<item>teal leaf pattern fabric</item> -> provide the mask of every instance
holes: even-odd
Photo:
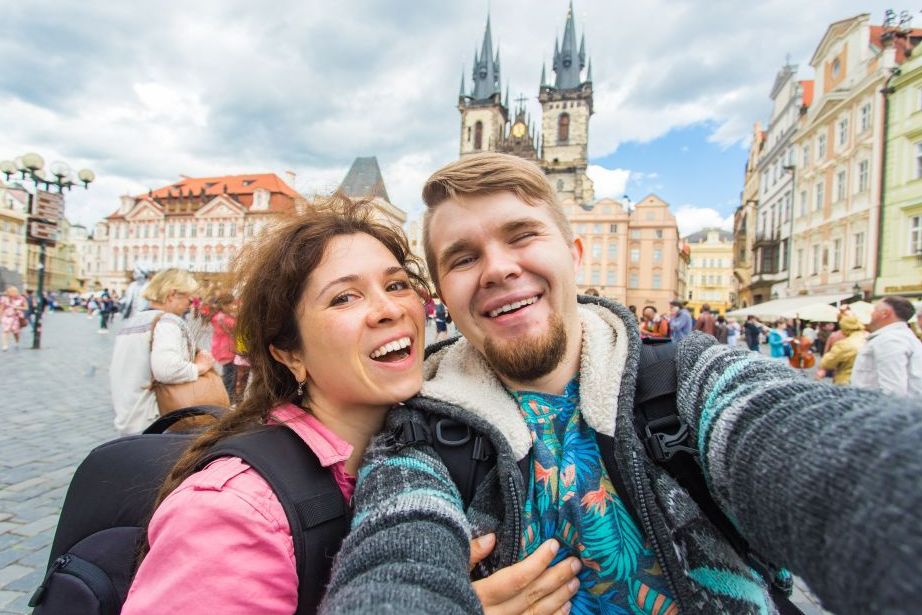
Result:
[[[581,587],[571,601],[573,614],[676,615],[678,611],[652,550],[617,493],[603,464],[594,433],[582,418],[579,409],[579,381],[577,377],[568,384],[562,396],[527,391],[513,393],[531,433],[532,441],[531,459],[532,467],[524,509],[523,548],[530,555],[547,539],[555,538],[562,544],[554,563],[572,555],[579,557],[583,565],[579,575]]]

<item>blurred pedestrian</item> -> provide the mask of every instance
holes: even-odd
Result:
[[[854,365],[851,382],[854,386],[880,390],[886,393],[908,396],[922,397],[922,344],[909,329],[908,322],[914,315],[915,311],[910,301],[900,296],[887,296],[877,302],[871,314],[871,320],[867,327],[870,332],[867,342],[858,354]]]
[[[852,371],[857,355],[866,342],[868,335],[859,319],[851,314],[843,317],[839,323],[840,329],[846,337],[838,343],[827,353],[823,355],[815,375],[816,379],[820,380],[828,376],[830,371],[834,371],[833,380],[835,384],[843,385],[850,384]]]
[[[20,294],[16,286],[11,285],[6,288],[4,295],[0,296],[0,326],[2,326],[2,351],[7,351],[9,346],[9,337],[13,338],[17,350],[19,346],[21,329],[29,323],[26,317],[28,305],[25,297]]]
[[[748,315],[746,322],[743,327],[747,345],[751,351],[759,352],[761,335],[766,328],[754,315]]]
[[[642,313],[642,317],[639,323],[640,333],[641,337],[650,337],[665,338],[669,337],[669,324],[665,317],[658,315],[654,306],[648,305],[643,308]]]
[[[143,290],[148,282],[148,272],[136,266],[133,273],[133,280],[125,291],[120,303],[120,309],[123,319],[128,319],[135,313],[147,309],[149,303],[143,297]]]
[[[211,319],[212,330],[211,343],[211,353],[216,363],[221,366],[222,380],[232,402],[236,397],[236,367],[234,362],[235,348],[235,341],[234,330],[236,321],[235,297],[230,293],[221,293],[214,299],[214,314]]]
[[[434,298],[435,306],[435,313],[436,341],[446,340],[448,336],[447,325],[449,321],[449,317],[447,309],[438,297]]]
[[[688,335],[692,330],[693,325],[691,316],[681,301],[677,300],[670,301],[671,316],[669,320],[669,327],[672,340],[677,343]]]
[[[718,315],[715,322],[715,332],[714,336],[719,343],[728,344],[728,329],[726,320],[723,315]]]
[[[715,318],[711,311],[709,304],[706,303],[701,306],[701,311],[698,318],[695,320],[694,330],[703,332],[709,335],[716,336],[717,331]]]
[[[790,355],[788,341],[790,339],[787,328],[787,321],[784,319],[780,319],[775,322],[775,327],[768,332],[767,339],[770,349],[770,356],[775,359],[779,359],[783,360]]]
[[[736,347],[741,331],[741,326],[734,316],[727,319],[727,344],[731,347]]]

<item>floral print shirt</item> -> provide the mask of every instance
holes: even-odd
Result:
[[[571,601],[573,614],[677,615],[678,611],[669,593],[668,586],[648,541],[632,518],[613,485],[603,464],[594,432],[584,421],[579,411],[579,377],[569,382],[562,396],[527,391],[513,393],[531,433],[532,443],[532,470],[525,503],[523,544],[526,554],[532,554],[546,539],[555,538],[562,544],[554,563],[572,555],[579,557],[583,565],[579,573],[580,589]]]

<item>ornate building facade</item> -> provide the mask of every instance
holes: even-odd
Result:
[[[685,237],[690,249],[690,260],[687,272],[688,278],[687,300],[689,309],[694,309],[696,314],[702,305],[708,304],[712,312],[725,312],[733,303],[733,236],[730,232],[714,228],[707,228]]]

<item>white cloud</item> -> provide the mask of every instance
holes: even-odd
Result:
[[[593,182],[595,194],[596,198],[610,198],[621,200],[625,194],[628,181],[631,177],[631,172],[626,169],[608,169],[598,165],[589,165],[587,169],[587,174]]]
[[[715,227],[732,232],[733,228],[733,214],[724,217],[715,208],[699,207],[689,204],[684,204],[672,211],[676,219],[680,235],[684,237],[705,228]]]
[[[6,11],[0,89],[0,160],[36,149],[50,161],[61,157],[76,167],[90,166],[100,179],[88,192],[73,193],[73,213],[89,224],[117,207],[117,194],[172,183],[180,174],[203,175],[293,169],[306,187],[336,185],[355,156],[377,155],[394,203],[410,211],[419,208],[420,182],[437,166],[457,156],[458,123],[457,92],[462,68],[470,85],[472,52],[482,41],[485,12],[462,3],[420,3],[409,1],[342,0],[333,10],[323,0],[279,0],[268,13],[261,4],[204,0],[196,4],[194,20],[181,0],[116,4],[94,0],[39,1],[48,10]],[[800,78],[812,77],[806,64],[829,23],[867,10],[867,3],[859,0],[776,0],[759,4],[686,0],[613,3],[602,0],[574,0],[577,33],[584,34],[593,67],[594,111],[590,127],[589,157],[610,154],[626,141],[646,142],[695,123],[714,127],[709,139],[725,147],[747,141],[753,122],[770,112],[769,90],[787,52],[801,67]],[[504,89],[508,84],[512,99],[524,93],[532,119],[541,120],[537,89],[542,64],[550,61],[555,36],[562,30],[569,1],[504,0],[490,6],[494,43],[499,46]],[[598,195],[621,195],[630,176],[625,169],[612,169],[595,181]],[[882,10],[875,9],[871,21],[880,22]],[[650,45],[650,31],[656,31],[657,44]]]

